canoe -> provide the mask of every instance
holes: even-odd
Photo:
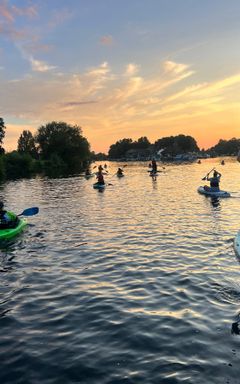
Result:
[[[226,198],[224,197],[229,197],[231,196],[229,192],[221,190],[217,191],[206,190],[203,186],[199,186],[201,187],[198,187],[197,191],[201,194],[203,194],[207,196],[217,197],[221,197]]]
[[[100,189],[101,190],[105,188],[106,184],[102,184],[94,183],[93,186],[94,189]]]
[[[17,235],[22,232],[24,228],[25,228],[27,224],[27,220],[23,218],[21,218],[18,223],[16,227],[14,228],[12,228],[0,229],[0,240],[9,239]]]
[[[240,232],[239,230],[234,240],[234,249],[237,255],[240,257]]]

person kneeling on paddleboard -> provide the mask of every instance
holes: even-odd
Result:
[[[103,172],[99,170],[99,172],[97,174],[97,181],[98,179],[97,184],[102,185],[106,184],[105,183],[104,178],[102,173]]]
[[[214,170],[213,175],[212,177],[207,176],[207,180],[210,181],[210,189],[212,192],[216,192],[220,191],[219,185],[220,181],[221,175],[218,171]],[[205,186],[204,188],[206,189]],[[207,188],[209,188],[208,186]]]
[[[15,228],[17,225],[19,221],[19,219],[17,215],[13,215],[11,212],[11,216],[6,210],[2,209],[4,208],[4,205],[2,201],[0,201],[0,229]]]

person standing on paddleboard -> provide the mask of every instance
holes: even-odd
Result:
[[[157,164],[155,159],[153,159],[151,164],[152,168],[151,172],[153,173],[157,173]]]
[[[216,192],[214,191],[218,192],[220,190],[219,186],[221,175],[218,171],[214,170],[213,175],[212,177],[207,176],[207,180],[210,181],[210,185],[211,191]]]

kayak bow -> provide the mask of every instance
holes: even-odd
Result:
[[[24,228],[25,228],[27,224],[27,220],[23,218],[19,219],[18,223],[15,228],[10,228],[0,229],[0,240],[9,239],[17,235],[21,232],[22,232]]]

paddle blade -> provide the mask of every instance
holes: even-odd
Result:
[[[31,207],[33,208],[28,208],[26,209],[20,214],[17,216],[32,216],[38,214],[39,210],[39,208],[37,207]]]
[[[202,178],[202,180],[206,180],[210,173],[214,170],[215,170],[215,167],[211,169],[207,174],[207,175]]]

